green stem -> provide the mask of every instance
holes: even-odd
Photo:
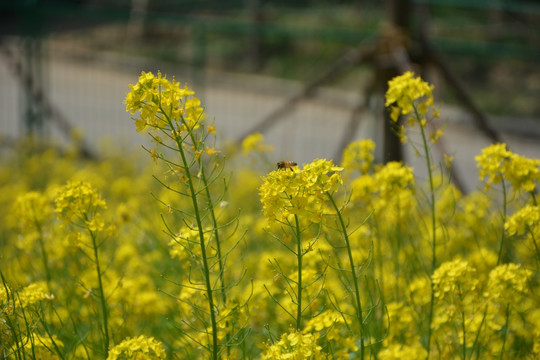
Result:
[[[39,235],[38,240],[40,248],[41,256],[44,269],[45,273],[48,291],[51,292],[51,277],[50,270],[48,264],[48,258],[47,253],[45,247],[43,236],[43,232],[41,226],[39,222],[35,221],[35,225]]]
[[[499,354],[499,359],[502,359],[503,357],[505,344],[507,339],[508,329],[509,323],[510,309],[509,307],[510,303],[508,303],[506,307],[506,313],[505,311],[506,316],[505,323],[505,328],[502,346],[501,349],[500,356]]]
[[[227,300],[226,293],[225,281],[224,276],[224,267],[222,259],[220,243],[217,221],[215,215],[214,208],[210,194],[208,185],[206,177],[203,169],[202,164],[200,164],[202,177],[205,188],[210,212],[213,225],[216,246],[218,259],[219,271],[218,275],[221,285],[221,299],[224,306]],[[225,343],[227,347],[227,358],[230,354],[229,339],[230,337],[228,333],[225,337]],[[227,319],[226,324],[227,329],[229,321]]]
[[[432,235],[432,249],[431,274],[435,270],[437,261],[436,260],[436,223],[435,200],[435,196],[433,176],[431,166],[431,161],[427,139],[424,126],[420,125],[421,132],[425,154],[430,188],[430,195]],[[431,349],[431,339],[432,335],[431,326],[433,318],[434,298],[433,284],[430,276],[431,288],[431,297],[428,318],[428,330],[427,347],[428,359]],[[419,113],[415,113],[418,119],[420,119]]]
[[[378,223],[375,221],[376,240],[377,239],[375,246],[376,247],[374,256],[377,260],[377,264],[379,277],[381,297],[383,299],[385,299],[387,295],[384,290],[386,285],[385,278],[384,265],[385,265],[384,261],[385,257],[382,250],[382,240],[383,238],[381,229]]]
[[[347,229],[340,211],[332,196],[327,192],[326,193],[327,197],[329,198],[335,210],[339,220],[342,232],[347,249],[351,274],[353,281],[355,292],[355,303],[354,305],[360,328],[360,359],[364,359],[365,346],[364,341],[364,337],[363,316],[358,279],[356,275],[356,268],[352,254],[350,243],[348,236]]]
[[[105,360],[108,356],[109,347],[109,343],[108,320],[108,313],[103,284],[102,280],[98,250],[98,247],[96,241],[96,237],[94,231],[88,230],[92,240],[92,244],[94,252],[94,258],[95,262],[99,288],[100,296],[100,301],[102,310],[104,342]]]
[[[210,278],[210,274],[206,252],[206,247],[202,222],[197,199],[197,194],[195,190],[192,177],[189,169],[189,165],[178,132],[171,122],[170,117],[164,114],[168,121],[168,123],[174,134],[174,139],[182,159],[183,166],[186,171],[186,175],[194,212],[198,228],[203,265],[203,269],[207,294],[212,332],[212,359],[217,360],[219,351],[218,344],[217,324],[214,306],[213,291]]]
[[[226,293],[225,280],[223,275],[224,269],[223,261],[222,259],[220,242],[217,221],[215,215],[214,209],[208,188],[208,186],[203,172],[202,178],[203,176],[203,181],[205,185],[209,204],[211,217],[213,224],[214,230],[214,234],[218,259],[219,271],[219,275],[221,286],[221,295],[223,304],[226,304]]]
[[[6,333],[6,339],[11,334],[12,339],[12,344],[9,348],[15,356],[16,360],[22,359],[22,354],[21,356],[22,348],[18,345],[22,345],[22,331],[19,325],[13,324],[11,316],[3,316],[3,320],[7,326],[7,327],[12,330]],[[0,276],[5,293],[5,302],[4,306],[11,302],[13,306],[13,314],[16,310],[16,301],[15,296],[12,289],[9,287],[1,269],[0,270]],[[0,354],[1,357],[5,354]],[[7,351],[7,345],[5,351]],[[27,324],[24,325],[28,326]]]
[[[530,195],[531,195],[533,201],[533,205],[535,206],[539,205],[538,204],[534,191],[530,191]]]
[[[208,181],[205,173],[201,158],[196,162],[198,162],[200,170],[201,177],[204,185],[208,206],[210,213],[213,226],[213,232],[215,239],[219,270],[218,275],[220,281],[221,287],[221,299],[224,306],[227,300],[226,293],[226,289],[224,275],[224,267],[221,252],[221,247],[218,228],[217,220],[215,215],[214,206],[210,192],[209,187]],[[189,133],[192,143],[196,144],[197,142],[194,136],[193,131],[189,130]],[[229,334],[227,334],[225,338],[226,345],[229,341]],[[188,127],[188,125],[182,117],[182,121],[185,126]],[[227,344],[227,355],[229,355],[230,349]],[[226,327],[228,327],[228,319],[226,322]]]
[[[462,347],[463,355],[463,359],[466,360],[467,356],[466,354],[467,344],[465,318],[465,310],[463,309],[461,313],[462,317],[462,328],[463,336],[462,343],[463,341]],[[459,298],[460,296],[460,301],[463,305],[463,299],[460,292]],[[458,290],[461,291],[461,290],[462,289]]]
[[[529,233],[530,233],[533,244],[535,248],[536,255],[536,259],[540,264],[540,252],[536,239],[534,235],[534,232],[530,229],[529,228]]]
[[[432,255],[431,270],[434,271],[436,266],[436,223],[435,200],[434,181],[431,166],[431,162],[428,144],[426,135],[424,127],[421,126],[421,131],[425,153],[428,177],[429,178],[430,192],[431,219],[432,231]]]
[[[506,221],[507,215],[507,195],[506,186],[503,178],[501,181],[503,193],[503,207],[502,226],[501,237],[499,247],[498,255],[497,266],[500,264],[502,256],[502,251],[504,243],[505,237],[505,232],[504,225]]]
[[[225,280],[223,276],[223,265],[219,235],[217,220],[215,215],[214,206],[210,192],[208,183],[202,162],[199,157],[198,163],[200,170],[201,176],[204,186],[208,205],[213,225],[213,231],[216,242],[216,247],[218,259],[219,271],[219,277],[221,285],[221,296],[223,304],[227,304],[226,303]],[[192,131],[189,131],[189,133],[192,143],[197,143]],[[182,119],[183,124],[188,128],[188,124]]]
[[[298,290],[297,291],[297,311],[296,326],[296,330],[299,331],[301,327],[302,307],[302,262],[303,254],[301,244],[300,228],[299,223],[298,217],[295,213],[295,220],[297,247],[297,261],[298,265],[297,286]]]
[[[395,236],[396,240],[396,244],[394,252],[394,256],[395,272],[397,278],[400,279],[401,277],[400,258],[399,258],[401,251],[401,241],[402,237],[401,224],[402,219],[401,218],[401,206],[400,197],[398,197],[398,204],[396,208],[397,215],[396,230],[397,231]],[[395,298],[400,300],[400,285],[397,280],[395,283]]]
[[[533,231],[530,228],[529,230],[533,243],[534,246],[536,251],[536,259],[539,264],[540,262],[540,253],[539,248],[534,235]],[[538,204],[534,191],[531,191],[530,193],[533,201],[533,205],[536,206],[538,206]]]
[[[471,351],[471,360],[473,355],[476,352],[476,359],[479,359],[480,355],[480,349],[479,340],[482,328],[485,322],[486,317],[488,309],[488,305],[486,305],[486,306],[483,313],[482,320],[479,327],[478,328],[474,342]],[[476,351],[475,350],[476,347]]]

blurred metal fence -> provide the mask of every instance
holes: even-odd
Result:
[[[152,1],[148,0],[118,1],[36,1],[33,6],[16,2],[0,5],[0,51],[0,133],[4,139],[16,139],[33,132],[64,144],[76,129],[83,135],[85,152],[100,153],[108,141],[121,149],[129,149],[142,142],[122,104],[129,83],[134,83],[141,71],[162,71],[182,82],[189,82],[204,102],[211,117],[215,117],[221,140],[239,138],[293,98],[306,91],[305,87],[349,49],[374,41],[387,10],[376,1],[343,1],[339,7],[333,7],[322,1],[278,1],[268,4],[258,0],[226,1]],[[265,128],[266,139],[276,145],[276,158],[293,158],[300,163],[318,157],[339,157],[344,138],[371,137],[378,141],[383,137],[379,118],[381,100],[373,97],[359,115],[355,113],[366,99],[364,91],[371,75],[361,64],[344,79],[338,71],[335,79],[321,83],[281,112],[279,121]],[[489,41],[476,34],[477,26],[501,25],[507,20],[514,24],[524,18],[540,18],[540,7],[533,2],[510,2],[421,0],[413,2],[416,22],[424,22],[422,15],[429,9],[435,48],[443,53],[484,59],[488,56],[514,58],[534,62],[540,60],[539,31],[518,29]],[[466,28],[469,34],[453,37],[437,29],[439,19],[444,19],[449,8],[469,15],[456,21],[456,28]],[[355,116],[362,121],[359,126],[351,127],[351,119]],[[269,69],[282,78],[268,76],[260,69]]]
[[[292,26],[275,23],[253,23],[252,12],[259,13],[249,2],[227,2],[227,7],[211,3],[212,15],[204,14],[204,4],[193,2],[118,2],[89,1],[85,2],[49,2],[30,7],[15,3],[4,7],[0,13],[11,20],[4,24],[0,62],[0,72],[2,76],[0,104],[2,108],[0,133],[5,137],[18,138],[30,132],[62,141],[77,129],[83,133],[89,151],[96,151],[102,139],[129,144],[136,139],[129,117],[123,110],[122,102],[129,84],[135,82],[141,70],[160,70],[191,84],[203,99],[211,116],[216,116],[224,138],[235,138],[300,89],[302,83],[257,76],[231,75],[225,66],[218,66],[219,71],[208,70],[221,61],[254,69],[264,54],[247,48],[255,46],[261,33],[271,42],[278,39],[274,46],[281,46],[288,41],[314,40],[349,46],[367,35],[365,30]],[[335,102],[310,100],[285,116],[291,119],[282,123],[281,129],[272,129],[268,137],[279,143],[282,152],[289,152],[290,144],[298,142],[290,137],[295,133],[312,133],[317,128],[324,132],[326,123],[337,134],[348,114],[342,103],[355,94],[333,95]],[[327,154],[330,149],[326,148],[321,153]],[[238,15],[238,10],[247,13]]]

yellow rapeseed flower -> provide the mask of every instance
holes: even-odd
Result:
[[[268,346],[266,350],[262,355],[261,359],[274,360],[282,359],[301,360],[316,360],[326,358],[321,351],[322,347],[317,344],[317,335],[309,333],[305,333],[298,331],[291,331],[291,332],[283,334],[278,342]]]
[[[502,143],[498,143],[489,146],[483,149],[481,154],[475,157],[479,171],[479,177],[481,181],[487,178],[486,184],[486,188],[489,188],[491,184],[496,184],[502,182],[502,174],[507,170],[507,162],[511,160],[512,153],[506,149],[506,144]]]
[[[481,181],[487,178],[486,183],[486,188],[488,188],[493,184],[498,184],[504,179],[508,181],[515,190],[522,190],[527,192],[531,192],[535,190],[540,180],[540,159],[530,159],[514,153],[506,148],[506,144],[502,143],[498,143],[487,147],[483,149],[481,154],[475,157],[479,171],[479,176]]]
[[[520,155],[514,154],[513,155],[508,165],[508,169],[505,174],[514,189],[519,189],[528,192],[535,191],[540,180],[540,159],[530,159]]]
[[[393,344],[385,347],[378,353],[377,358],[381,360],[391,360],[414,359],[427,359],[427,352],[419,343],[415,343],[411,345]]]
[[[59,218],[67,222],[73,221],[76,218],[88,221],[87,216],[88,214],[92,214],[99,209],[106,209],[106,204],[99,194],[89,183],[80,181],[81,182],[68,182],[61,190],[55,199],[56,207],[56,212]],[[98,223],[91,225],[99,227]]]
[[[55,346],[62,347],[64,346],[62,341],[55,335],[47,336],[43,336],[36,333],[33,333],[31,337],[26,337],[22,339],[23,348],[27,354],[33,354],[32,358],[43,360],[61,360],[60,356],[56,353],[54,351]]]
[[[19,222],[21,229],[26,230],[30,230],[27,228],[41,227],[46,220],[52,216],[52,208],[50,200],[44,194],[34,191],[32,191],[16,197],[15,203],[14,214]]]
[[[32,283],[18,291],[16,296],[17,300],[21,302],[22,307],[26,307],[34,304],[39,302],[43,300],[50,300],[54,299],[54,295],[47,292],[47,286],[45,282],[36,282]],[[6,285],[7,286],[0,286],[0,303],[5,303],[5,311],[8,313],[13,310],[13,304],[10,303],[11,301],[7,293],[13,291],[10,287]],[[5,292],[7,287],[8,292]]]
[[[498,266],[490,272],[487,289],[487,293],[492,299],[505,305],[509,303],[517,305],[519,304],[520,300],[527,290],[527,283],[529,279],[533,274],[531,270],[521,268],[521,264],[510,263]]]
[[[342,167],[348,170],[359,170],[361,174],[365,174],[369,172],[372,166],[374,159],[374,153],[376,145],[374,141],[370,139],[363,139],[358,141],[353,142],[348,145],[343,152],[343,156]]]
[[[389,321],[389,326],[387,339],[390,342],[402,340],[409,344],[414,343],[420,340],[418,333],[410,330],[411,328],[415,328],[416,324],[416,318],[414,310],[410,307],[400,302],[391,302],[386,305]]]
[[[434,272],[432,276],[433,289],[435,298],[442,299],[458,295],[463,297],[463,293],[474,291],[478,285],[478,281],[475,276],[476,270],[470,266],[468,262],[460,259],[443,263]]]
[[[509,217],[504,225],[505,229],[509,235],[522,235],[531,230],[533,234],[537,235],[539,230],[540,220],[540,207],[538,206],[526,205],[514,214]]]
[[[241,146],[243,155],[246,156],[250,155],[252,152],[256,152],[263,153],[272,152],[274,149],[272,145],[266,144],[264,142],[264,135],[260,133],[256,132],[247,136],[242,142]]]
[[[155,75],[151,73],[147,73],[143,71],[136,85],[129,85],[130,91],[126,96],[124,103],[126,106],[126,111],[132,114],[139,112],[139,118],[134,118],[135,123],[139,132],[147,128],[163,128],[169,125],[169,121],[173,124],[180,122],[178,129],[186,129],[186,125],[191,130],[197,128],[200,121],[204,120],[204,110],[199,99],[193,96],[195,93],[186,86],[180,89],[180,84],[174,80],[170,81],[159,72]]]
[[[284,220],[291,214],[302,216],[306,216],[311,222],[321,222],[324,204],[327,198],[326,192],[334,193],[342,182],[340,174],[343,168],[334,166],[333,162],[322,159],[318,159],[309,164],[305,164],[303,171],[296,167],[290,169],[279,169],[271,172],[265,177],[259,191],[265,217],[270,221],[279,220]]]
[[[360,206],[376,210],[382,210],[382,214],[386,216],[392,216],[393,211],[388,211],[388,205],[394,204],[402,209],[414,207],[414,196],[415,179],[413,169],[399,162],[389,162],[383,166],[376,168],[375,173],[371,175],[367,174],[359,177],[352,182],[352,190],[351,199]]]
[[[124,359],[128,360],[145,359],[149,360],[160,359],[165,359],[166,355],[161,342],[152,337],[140,336],[132,338],[127,338],[110,350],[107,360],[111,360]]]
[[[413,169],[399,162],[392,161],[387,163],[375,173],[374,177],[379,191],[382,196],[386,198],[394,196],[397,191],[403,189],[410,189],[415,187],[415,181]]]
[[[411,114],[416,106],[419,115],[424,116],[427,112],[427,108],[433,104],[433,100],[432,93],[434,86],[424,81],[420,77],[415,77],[413,72],[408,71],[403,74],[392,79],[388,83],[388,89],[385,95],[385,106],[391,108],[391,117],[393,121],[397,121],[400,115],[407,115]],[[416,100],[424,100],[419,102],[415,105]]]
[[[431,328],[441,334],[448,334],[458,324],[462,324],[463,318],[467,318],[466,327],[466,336],[468,345],[474,334],[481,323],[481,316],[475,316],[483,300],[479,292],[479,282],[476,269],[470,265],[468,261],[458,259],[444,263],[432,274],[433,294],[436,300]],[[459,339],[463,339],[463,334],[457,335]]]
[[[423,134],[429,121],[440,117],[440,113],[437,109],[433,109],[434,103],[432,92],[433,92],[434,86],[418,77],[412,72],[408,71],[403,74],[395,77],[388,82],[388,89],[385,95],[385,106],[389,109],[391,118],[395,125],[395,131],[402,142],[406,142],[407,138],[404,126],[397,123],[400,116],[406,116],[406,126],[410,128],[415,126],[418,122]],[[437,129],[428,136],[432,142],[437,142],[443,134],[442,129]]]

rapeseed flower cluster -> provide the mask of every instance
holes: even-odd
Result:
[[[179,83],[174,80],[170,81],[159,72],[155,75],[149,72],[147,73],[143,71],[138,81],[135,85],[129,85],[130,91],[127,95],[125,100],[126,110],[132,114],[140,112],[139,118],[134,119],[138,132],[142,131],[147,128],[154,129],[160,129],[180,122],[180,126],[179,131],[196,128],[201,120],[203,120],[204,112],[199,99],[192,96],[195,93],[186,86],[181,89]]]
[[[392,216],[392,211],[382,211],[388,208],[392,204],[400,204],[400,207],[405,207],[414,206],[413,196],[416,183],[412,168],[398,162],[388,162],[386,165],[375,168],[373,173],[360,176],[352,181],[352,192],[351,196],[353,203],[357,203],[361,206],[377,211],[381,210],[381,216]]]
[[[327,310],[307,322],[303,332],[306,333],[318,334],[318,338],[323,340],[325,344],[325,348],[331,348],[332,350],[331,355],[334,359],[345,360],[349,358],[350,354],[358,351],[357,337],[347,329],[347,323],[341,312],[334,310]]]
[[[471,266],[468,262],[460,259],[442,263],[435,271],[432,276],[432,281],[434,294],[436,301],[434,319],[431,325],[437,334],[451,333],[454,328],[462,328],[458,335],[460,340],[455,343],[463,343],[465,337],[469,342],[468,347],[472,344],[471,340],[475,338],[469,335],[476,333],[481,320],[476,311],[481,308],[482,303],[482,299],[479,293],[479,282],[476,276],[476,269]],[[470,328],[474,325],[474,329]]]
[[[522,257],[527,258],[534,254],[537,260],[540,261],[540,248],[539,244],[540,234],[540,207],[536,205],[526,205],[507,218],[504,227],[509,236],[520,237],[524,237],[532,247],[525,248],[520,254]]]
[[[422,100],[422,101],[418,103],[418,113],[423,116],[427,113],[428,107],[433,105],[433,99],[432,92],[434,87],[420,78],[421,77],[415,77],[413,72],[408,71],[401,75],[396,77],[389,81],[386,96],[385,106],[390,107],[392,120],[397,121],[400,115],[408,115],[415,111],[415,101]]]
[[[418,124],[423,131],[428,121],[440,116],[439,110],[431,108],[434,106],[433,93],[434,86],[425,81],[419,77],[415,77],[413,72],[408,71],[403,74],[394,78],[388,82],[388,89],[385,95],[385,105],[390,111],[390,116],[392,120],[398,127],[397,132],[402,141],[406,143],[407,139],[404,126],[397,124],[400,116],[407,116],[406,125],[411,128]],[[436,142],[443,134],[441,129],[438,129],[429,135],[432,142]]]
[[[204,294],[203,305],[191,298],[185,298],[182,304],[192,308],[191,313],[196,316],[182,320],[187,326],[199,330],[195,340],[216,360],[223,349],[230,351],[229,337],[221,338],[218,324],[222,321],[221,310],[227,307],[227,284],[225,266],[230,250],[222,249],[223,239],[221,233],[227,230],[219,215],[220,210],[218,206],[223,198],[228,180],[222,175],[223,165],[214,146],[216,130],[213,125],[205,123],[206,115],[200,101],[186,85],[182,90],[175,80],[170,81],[159,72],[155,75],[143,72],[137,84],[131,86],[125,100],[126,110],[132,114],[138,113],[139,117],[134,119],[138,132],[149,128],[149,134],[155,144],[155,149],[146,149],[155,162],[159,162],[167,168],[166,176],[153,176],[169,193],[157,201],[166,206],[171,217],[163,220],[164,230],[170,236],[171,255],[182,262],[178,268],[188,273],[186,279],[178,280],[177,285]],[[179,225],[169,225],[178,221],[185,225],[179,235],[172,230]],[[186,338],[190,341],[194,338],[186,332]],[[209,311],[198,311],[206,306]],[[234,247],[234,243],[227,246]],[[185,343],[178,347],[185,347]]]
[[[45,222],[49,220],[52,216],[52,208],[50,205],[50,200],[46,195],[36,191],[31,191],[22,195],[18,196],[15,202],[14,213],[19,223],[19,225],[23,231],[37,227],[39,228],[43,226]]]
[[[506,222],[504,226],[509,235],[519,235],[530,234],[533,238],[537,238],[540,234],[540,207],[532,205],[526,205],[516,212],[509,217]]]
[[[82,182],[68,182],[60,191],[55,200],[57,216],[62,220],[68,223],[82,220],[88,224],[95,231],[103,229],[104,223],[102,218],[98,211],[101,209],[106,209],[106,203],[90,183]]]
[[[241,146],[243,155],[246,156],[250,155],[252,153],[261,153],[261,154],[273,152],[274,148],[273,146],[264,142],[264,135],[258,132],[249,135],[243,140]]]
[[[18,354],[22,353],[31,354],[35,354],[35,358],[44,359],[61,359],[52,349],[52,342],[55,342],[56,346],[62,347],[63,345],[56,335],[49,336],[41,335],[38,331],[39,326],[35,325],[31,328],[26,326],[33,323],[37,323],[43,315],[40,305],[45,301],[53,301],[55,297],[47,291],[47,285],[43,282],[38,282],[32,283],[21,289],[15,289],[4,282],[0,288],[0,353],[3,356],[7,354]],[[22,333],[20,329],[26,329]]]
[[[37,359],[50,360],[58,360],[62,359],[59,355],[51,350],[56,347],[63,348],[63,343],[58,337],[54,335],[50,336],[44,336],[37,334],[33,334],[31,337],[23,338],[21,342],[22,347],[27,354],[32,354],[33,358]]]
[[[394,344],[384,348],[379,353],[378,358],[382,360],[390,360],[413,359],[426,359],[427,355],[427,351],[419,344],[409,345]]]
[[[309,360],[307,359],[317,360],[326,358],[325,354],[321,351],[322,347],[317,344],[317,336],[309,333],[305,333],[298,331],[291,331],[291,332],[283,334],[278,341],[268,346],[261,358],[267,360],[282,360],[286,359],[297,360]]]
[[[528,282],[533,274],[531,270],[523,269],[520,264],[509,263],[498,266],[490,272],[487,290],[490,295],[505,305],[506,304],[512,304],[519,305],[528,288]]]
[[[419,343],[420,337],[418,333],[410,331],[411,327],[416,323],[416,316],[412,307],[407,306],[401,302],[391,302],[386,304],[386,310],[388,314],[388,341],[392,343],[397,343],[411,345]],[[418,298],[418,296],[414,296],[414,298]]]
[[[152,337],[140,336],[132,338],[127,338],[110,350],[107,360],[133,359],[134,360],[140,359],[151,360],[165,359],[166,355],[161,342]]]
[[[309,219],[311,222],[318,223],[322,220],[327,199],[327,192],[334,193],[343,182],[340,175],[343,168],[334,165],[332,161],[318,159],[309,164],[305,164],[302,170],[296,167],[289,169],[279,169],[271,172],[264,178],[259,192],[265,217],[270,221],[286,221],[289,215],[296,215],[300,217]]]
[[[371,170],[374,159],[374,153],[376,145],[374,141],[370,139],[365,139],[353,142],[348,145],[343,152],[342,167],[348,171],[355,170],[359,171],[362,174],[367,174]]]
[[[23,307],[34,304],[40,301],[45,300],[49,300],[54,299],[54,295],[47,293],[47,288],[45,283],[41,282],[36,282],[38,283],[33,283],[27,286],[21,290],[18,294],[18,299]]]
[[[471,268],[467,262],[459,259],[453,261],[444,263],[432,274],[432,281],[434,289],[434,294],[437,299],[443,300],[446,298],[456,296],[460,296],[464,293],[474,292],[478,285],[478,281],[475,277],[475,269]]]
[[[35,282],[37,283],[32,283],[18,291],[17,290],[16,303],[24,308],[37,303],[43,300],[50,300],[54,299],[54,295],[47,292],[47,285],[43,282]],[[10,299],[10,294],[14,291],[8,287],[2,287],[0,290],[0,302],[3,306],[4,311],[8,310],[13,311],[14,307],[18,307],[13,304],[13,299]]]
[[[540,159],[530,159],[514,153],[506,148],[506,144],[500,143],[489,146],[482,150],[481,154],[475,157],[479,171],[479,176],[481,181],[486,180],[486,189],[490,188],[493,184],[498,184],[505,179],[516,191],[521,190],[527,192],[532,192],[536,190],[540,179]]]

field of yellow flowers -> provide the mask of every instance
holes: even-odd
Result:
[[[151,160],[147,163],[123,153],[99,162],[85,160],[73,152],[35,151],[31,143],[24,143],[13,153],[1,155],[0,182],[0,359],[497,359],[540,359],[540,210],[537,198],[540,175],[540,160],[522,157],[501,144],[490,145],[475,157],[483,190],[462,195],[446,174],[452,157],[444,164],[434,163],[430,146],[444,135],[427,124],[440,115],[432,96],[433,86],[408,72],[389,81],[386,102],[396,129],[404,143],[412,131],[423,141],[414,145],[426,164],[427,181],[418,183],[411,168],[401,163],[374,164],[375,142],[365,138],[345,148],[342,165],[318,158],[307,164],[286,163],[267,174],[234,167],[234,159],[215,147],[215,135],[220,126],[209,121],[194,91],[160,74],[142,73],[135,85],[131,85],[124,103],[142,137],[150,137],[152,146],[142,148]],[[271,148],[260,134],[253,134],[242,143],[244,155],[266,159]]]

